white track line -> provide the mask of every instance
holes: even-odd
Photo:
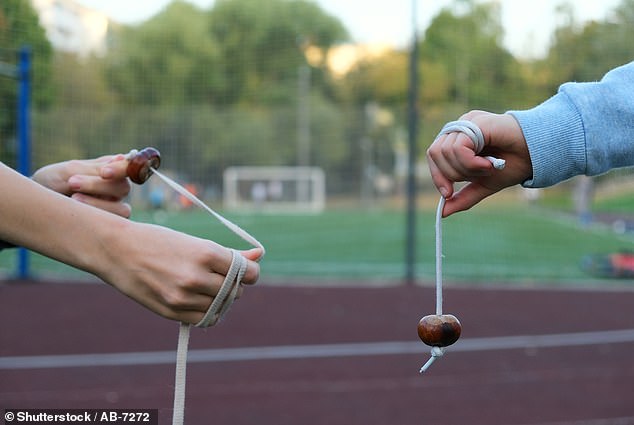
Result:
[[[195,363],[250,361],[266,360],[388,355],[421,354],[425,352],[427,347],[420,342],[406,341],[389,342],[349,343],[306,345],[290,345],[190,350],[188,362]],[[493,337],[463,339],[447,350],[451,352],[468,352],[513,349],[583,346],[634,342],[634,329],[557,334]],[[0,370],[110,366],[127,366],[173,364],[175,359],[175,351],[151,351],[149,352],[130,352],[28,356],[12,356],[0,357]]]

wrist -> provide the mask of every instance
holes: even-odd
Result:
[[[98,226],[95,232],[95,240],[92,246],[97,252],[90,252],[85,258],[90,261],[86,265],[88,271],[109,283],[113,282],[112,276],[120,269],[125,267],[125,261],[129,256],[129,248],[130,240],[129,236],[135,223],[129,220],[110,213],[104,212],[103,215],[105,220],[101,220],[102,225]],[[102,210],[98,210],[100,214]]]
[[[524,187],[548,187],[574,176],[584,172],[586,163],[585,140],[582,120],[576,109],[565,94],[560,93],[540,105],[528,111],[509,111],[519,124],[526,140],[526,144],[530,153],[533,174],[532,178],[524,183]]]

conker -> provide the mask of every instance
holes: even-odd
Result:
[[[446,315],[429,315],[425,316],[419,321],[418,328],[418,334],[421,340],[426,344],[433,347],[445,347],[453,344],[459,339],[461,332],[461,325],[457,318],[453,315],[448,314]]]
[[[158,169],[161,163],[160,152],[156,149],[152,147],[146,147],[134,155],[129,161],[126,172],[131,181],[138,184],[143,184],[151,175],[151,168]]]

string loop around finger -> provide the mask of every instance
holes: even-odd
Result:
[[[474,151],[477,155],[485,148],[485,142],[483,132],[475,123],[467,120],[458,120],[456,121],[452,121],[445,124],[437,136],[437,138],[443,135],[458,132],[465,134],[471,140],[474,145]],[[504,169],[506,163],[504,159],[501,159],[490,156],[484,156],[492,164],[494,168],[500,170]]]
[[[475,153],[478,154],[483,150],[485,145],[483,133],[479,127],[471,121],[465,120],[459,120],[446,123],[438,134],[437,138],[442,135],[457,132],[461,132],[468,136],[473,143]]]

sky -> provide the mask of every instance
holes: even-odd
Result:
[[[354,41],[362,43],[382,43],[400,47],[406,46],[411,41],[415,22],[418,33],[422,34],[434,16],[443,8],[452,4],[452,0],[313,0],[325,10],[340,19],[350,33]],[[553,29],[558,24],[555,9],[563,0],[497,0],[502,6],[502,20],[505,30],[504,44],[516,57],[535,58],[545,54]],[[82,5],[99,10],[120,23],[138,23],[156,14],[170,2],[170,0],[76,0]],[[618,0],[574,0],[575,15],[579,22],[604,19],[622,1]],[[204,9],[212,7],[214,0],[187,0]],[[412,9],[416,9],[416,19],[412,13]]]

